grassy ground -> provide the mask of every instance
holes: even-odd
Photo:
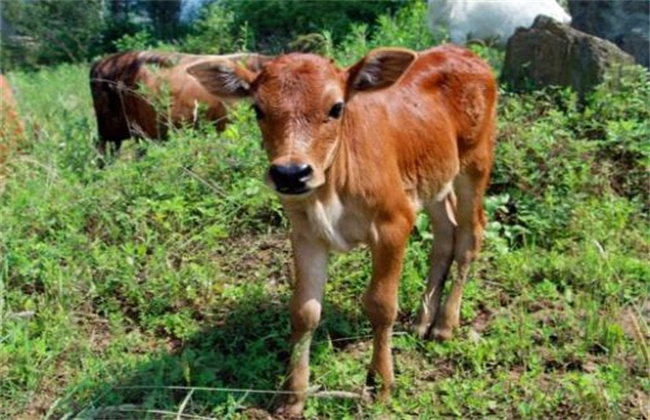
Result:
[[[158,418],[265,418],[276,400],[288,358],[288,303],[291,268],[286,223],[276,198],[261,183],[265,162],[251,112],[244,106],[235,111],[231,127],[219,137],[210,130],[175,132],[165,145],[150,144],[143,160],[132,159],[133,147],[102,171],[95,166],[93,143],[95,128],[87,84],[87,66],[65,66],[32,74],[11,74],[22,113],[31,129],[31,145],[20,155],[11,156],[0,204],[0,417]],[[466,289],[460,332],[450,343],[422,342],[406,332],[414,317],[425,276],[430,239],[426,217],[419,218],[408,251],[399,297],[400,309],[394,340],[397,386],[393,400],[388,405],[370,404],[351,398],[311,398],[305,414],[309,418],[495,417],[500,418],[648,418],[650,414],[650,263],[649,189],[650,133],[648,74],[638,71],[597,92],[589,106],[580,110],[571,92],[555,91],[518,95],[502,92],[496,167],[487,200],[490,218],[484,249]],[[361,250],[332,259],[323,320],[312,345],[312,384],[322,391],[361,391],[370,354],[370,330],[359,301],[369,274],[368,252]],[[366,47],[351,42],[337,53],[344,55]]]

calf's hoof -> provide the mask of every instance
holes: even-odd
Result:
[[[366,385],[364,388],[362,395],[362,401],[367,402],[376,402],[385,403],[390,401],[391,395],[394,388],[394,383],[387,385],[383,384],[379,385],[377,383],[375,374],[371,371],[369,371],[366,380]]]
[[[431,311],[423,304],[418,313],[415,323],[411,327],[412,331],[419,339],[424,340],[428,338],[434,319]]]
[[[412,332],[415,336],[421,340],[425,340],[428,339],[431,327],[430,323],[424,322],[418,322],[412,326]]]
[[[436,327],[432,329],[431,334],[432,338],[438,341],[442,342],[450,340],[453,336],[453,329],[451,328],[444,328]]]
[[[302,414],[304,409],[305,401],[299,401],[301,402],[286,403],[280,406],[274,413],[277,418],[284,419],[299,419],[303,418]]]

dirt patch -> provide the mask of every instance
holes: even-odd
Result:
[[[448,359],[442,359],[435,361],[435,368],[425,370],[420,374],[418,379],[425,381],[434,382],[451,377],[455,374],[456,368],[456,364],[452,360]]]
[[[513,297],[509,296],[506,292],[500,291],[498,295],[498,297],[499,305],[503,308],[509,307],[512,303],[513,301]]]
[[[522,365],[517,365],[513,367],[508,371],[508,375],[510,382],[518,382],[522,376],[526,371],[526,367]]]
[[[56,374],[52,376],[48,375],[42,376],[41,381],[38,387],[31,396],[29,400],[23,408],[21,414],[15,417],[19,419],[32,419],[43,418],[50,410],[62,393],[64,389],[68,384],[68,379],[65,374],[65,371],[70,369],[70,366],[65,366],[66,362],[62,360],[57,362]]]
[[[53,362],[56,366],[54,375],[43,375],[40,383],[18,417],[18,419],[32,419],[41,418],[46,415],[69,384],[70,379],[66,372],[77,369],[69,359],[67,355],[77,353],[77,345],[73,345],[58,355]],[[108,321],[87,308],[87,310],[80,310],[74,313],[72,318],[80,337],[89,337],[85,342],[93,353],[102,354],[112,342],[112,336]]]
[[[103,353],[110,343],[112,339],[109,323],[107,319],[101,317],[95,313],[88,311],[78,316],[76,321],[80,329],[82,328],[87,331],[84,335],[89,337],[89,343],[94,353]]]
[[[271,420],[275,418],[270,413],[265,410],[257,408],[248,408],[242,413],[244,418],[252,420]]]
[[[222,251],[217,256],[222,272],[227,273],[236,281],[248,281],[265,276],[269,286],[275,286],[281,283],[290,282],[292,278],[291,247],[287,234],[283,232],[275,232],[264,235],[247,235],[227,239]]]
[[[537,314],[537,318],[543,318],[545,314],[555,312],[561,312],[565,310],[563,303],[559,301],[552,301],[544,299],[539,300],[534,300],[529,302],[527,306],[528,312],[532,314],[537,313],[542,313],[538,315]]]
[[[43,418],[47,413],[52,404],[55,399],[54,397],[48,396],[42,394],[38,394],[33,396],[30,400],[30,402],[22,414],[18,415],[15,419],[22,420],[30,420],[34,419]]]
[[[547,348],[540,348],[539,350],[544,362],[544,371],[548,373],[557,372],[561,374],[573,371],[581,371],[587,373],[594,373],[598,368],[600,360],[592,355],[588,355],[583,358],[571,356],[561,357],[557,357],[554,353],[554,351]]]
[[[620,315],[618,321],[626,336],[632,339],[638,340],[643,338],[650,339],[650,300],[648,300],[638,307],[628,307],[622,310]]]
[[[474,331],[479,334],[484,332],[488,328],[489,322],[494,315],[494,311],[488,307],[485,302],[479,302],[478,307],[479,312],[475,318],[471,321],[471,326]]]
[[[633,406],[638,409],[641,414],[642,418],[646,420],[650,420],[650,393],[639,390],[637,390],[631,398]]]
[[[349,338],[345,337],[335,338],[330,335],[330,342],[333,348],[334,348],[338,351],[344,352],[350,354],[353,358],[359,359],[369,352],[371,351],[371,339],[363,340],[363,338],[355,337],[351,337]]]

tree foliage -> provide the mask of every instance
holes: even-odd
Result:
[[[76,62],[89,57],[96,49],[102,24],[102,0],[87,0],[82,3],[75,0],[42,0],[31,2],[16,0],[3,0],[2,17],[9,28],[3,31],[2,42],[2,70],[13,65],[33,66],[54,64],[61,62]]]
[[[266,50],[281,50],[286,44],[300,35],[328,31],[331,35],[334,42],[342,41],[353,23],[366,23],[372,26],[381,14],[392,14],[402,6],[404,2],[395,0],[353,1],[339,0],[327,1],[305,0],[301,1],[291,0],[268,0],[264,1],[248,0],[223,0],[219,3],[234,13],[234,24],[237,28],[247,24],[253,36],[256,48]]]
[[[134,36],[142,31],[148,33],[153,40],[167,42],[176,39],[184,34],[185,28],[180,24],[181,0],[154,1],[150,0],[86,0],[82,2],[77,0],[2,0],[2,70],[19,67],[31,68],[56,64],[63,62],[75,62],[84,61],[115,50],[117,40],[125,36]]]
[[[365,24],[370,35],[381,26],[379,16],[393,16],[406,5],[422,0],[333,1],[295,0],[215,0],[203,2],[191,23],[181,21],[182,8],[189,5],[188,0],[86,0],[2,0],[1,12],[3,21],[1,63],[2,70],[21,68],[34,68],[68,62],[88,61],[100,56],[126,47],[149,48],[172,44],[176,49],[197,53],[226,53],[247,50],[275,53],[292,49],[296,39],[302,46],[305,40],[326,35],[329,45],[341,43],[355,25]]]
[[[202,8],[196,21],[192,23],[190,32],[182,44],[182,49],[187,52],[196,53],[211,53],[216,54],[248,49],[247,37],[237,37],[235,30],[235,16],[234,12],[223,7],[217,3],[211,3]],[[237,45],[238,38],[243,40]]]

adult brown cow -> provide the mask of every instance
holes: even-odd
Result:
[[[17,111],[17,106],[12,91],[11,87],[7,79],[0,73],[0,165],[4,164],[10,151],[18,149],[25,138],[25,129],[24,124]]]
[[[386,399],[394,382],[390,340],[397,309],[396,295],[406,244],[420,206],[431,216],[435,239],[427,285],[416,326],[419,335],[448,340],[458,323],[461,298],[469,267],[481,245],[485,220],[482,202],[492,165],[497,92],[495,80],[488,65],[467,50],[449,45],[418,53],[400,49],[375,49],[349,69],[337,69],[330,60],[316,55],[296,54],[281,56],[256,73],[219,61],[199,64],[188,69],[215,95],[253,98],[264,145],[271,163],[266,181],[276,190],[291,221],[296,281],[290,305],[293,349],[287,385],[292,393],[281,410],[288,415],[298,415],[304,407],[308,387],[310,335],[319,323],[329,250],[347,251],[360,242],[369,245],[372,257],[372,277],[362,303],[373,327],[373,354],[369,372],[370,384],[378,373],[382,381],[379,398]],[[450,267],[455,259],[459,271],[443,307],[440,294]]]
[[[131,51],[111,55],[95,62],[90,69],[90,84],[98,126],[98,152],[105,156],[107,142],[113,142],[116,152],[120,148],[122,141],[129,138],[147,137],[153,139],[165,139],[169,126],[179,126],[183,124],[195,125],[200,119],[214,122],[218,130],[224,130],[226,122],[226,109],[222,100],[206,91],[201,84],[187,74],[186,69],[202,60],[217,60],[226,59],[248,68],[252,71],[257,71],[270,58],[256,54],[240,54],[221,56],[207,56],[176,53]]]

